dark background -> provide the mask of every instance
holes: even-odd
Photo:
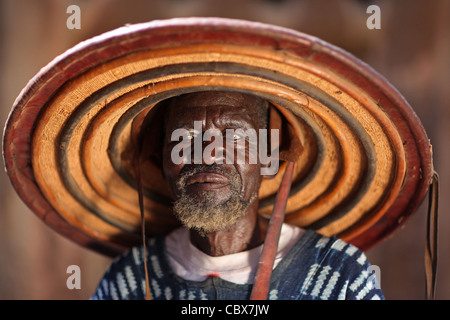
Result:
[[[450,167],[445,159],[450,159],[450,0],[390,0],[368,1],[346,0],[246,0],[83,0],[0,0],[0,124],[4,124],[15,99],[31,77],[55,57],[80,41],[129,23],[184,16],[215,16],[246,19],[284,26],[317,36],[350,52],[369,64],[388,79],[404,95],[423,122],[433,145],[435,166],[441,181],[439,253],[437,299],[450,299],[449,258],[447,254],[450,246],[449,218],[446,211],[449,206]],[[50,229],[31,213],[14,192],[5,173],[1,169],[0,176],[0,299],[89,299],[111,260],[77,246]],[[407,222],[404,228],[375,248],[366,252],[372,264],[379,266],[381,273],[381,285],[387,299],[425,299],[424,255],[427,203],[426,198],[421,207]],[[71,3],[81,7],[81,30],[70,30],[66,28],[67,8]],[[78,265],[81,269],[81,290],[70,290],[65,286],[68,275],[65,271],[69,265]],[[381,7],[381,30],[369,30],[365,24],[370,15],[365,11],[371,3]]]

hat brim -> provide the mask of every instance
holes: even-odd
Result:
[[[311,228],[325,235],[336,235],[364,250],[373,246],[397,229],[421,203],[428,189],[433,171],[431,146],[420,120],[399,92],[373,69],[350,54],[317,38],[291,30],[254,22],[217,18],[181,18],[126,26],[85,41],[64,53],[41,70],[29,83],[16,100],[4,131],[4,156],[7,172],[16,190],[25,203],[49,226],[81,245],[111,256],[115,255],[138,243],[140,223],[137,195],[130,162],[130,139],[136,123],[160,101],[179,94],[207,90],[230,90],[258,95],[268,100],[283,113],[293,115],[288,121],[297,130],[304,148],[296,163],[290,199],[287,205],[286,222],[306,228]],[[149,162],[144,165],[147,230],[149,236],[168,232],[179,224],[170,212],[170,197],[160,169]],[[273,200],[283,174],[283,166],[274,178],[263,181],[260,192],[260,214],[270,216]]]

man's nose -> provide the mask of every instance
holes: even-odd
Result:
[[[211,165],[215,163],[222,164],[223,162],[223,145],[221,141],[213,140],[211,141],[203,141],[202,144],[202,163],[207,165]]]

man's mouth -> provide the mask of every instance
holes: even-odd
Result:
[[[199,172],[189,177],[186,182],[186,187],[194,191],[200,191],[213,190],[222,188],[226,187],[230,185],[230,180],[225,176],[221,174],[212,172]]]

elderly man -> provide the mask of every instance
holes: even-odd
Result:
[[[268,224],[258,216],[258,193],[262,178],[260,161],[254,164],[249,163],[250,143],[244,143],[245,149],[233,148],[234,153],[244,151],[247,162],[227,164],[223,158],[228,152],[216,150],[210,154],[202,152],[203,160],[201,164],[187,163],[174,164],[172,149],[181,141],[171,141],[172,134],[175,130],[184,129],[188,135],[187,140],[193,143],[196,136],[208,130],[216,130],[224,135],[224,140],[233,142],[234,146],[242,138],[236,134],[231,137],[226,137],[226,132],[237,132],[250,129],[267,129],[268,106],[266,102],[256,96],[239,93],[210,91],[183,95],[164,102],[165,112],[165,134],[162,153],[164,175],[170,187],[174,199],[173,212],[185,227],[176,230],[167,236],[150,240],[148,260],[149,264],[150,286],[153,299],[249,299]],[[364,254],[355,247],[334,238],[325,237],[313,232],[285,224],[282,228],[269,294],[270,299],[382,299],[383,295],[370,271],[370,266]],[[137,247],[113,263],[95,293],[93,299],[139,299],[145,296],[142,285],[145,278],[145,272],[141,248]],[[125,283],[122,272],[131,273],[136,283]],[[200,120],[202,132],[194,132],[194,124]],[[231,144],[223,143],[223,149],[229,148]],[[207,147],[208,143],[203,143],[202,150]]]
[[[430,185],[437,184],[429,141],[417,116],[397,90],[375,71],[345,51],[314,37],[292,30],[248,21],[214,18],[181,18],[126,26],[84,41],[56,58],[38,73],[16,99],[4,131],[3,153],[7,172],[16,191],[33,212],[52,228],[82,246],[115,258],[91,298],[96,299],[357,299],[383,299],[383,293],[363,252],[380,242],[402,225],[422,201]],[[430,242],[427,246],[427,296],[433,297],[435,279],[436,249],[430,227]],[[432,192],[433,202],[437,204],[437,192]]]

